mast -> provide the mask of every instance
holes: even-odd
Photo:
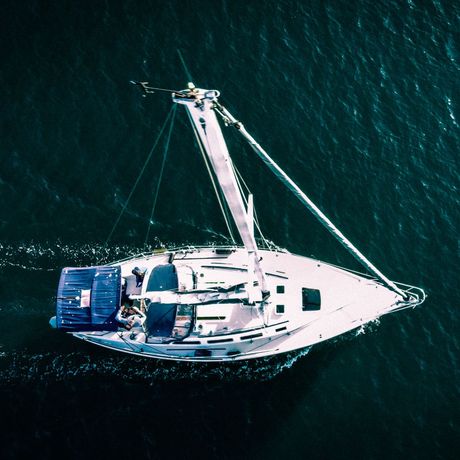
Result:
[[[237,129],[267,166],[300,201],[303,205],[307,207],[319,221],[348,251],[378,279],[387,287],[407,300],[408,294],[397,287],[395,283],[390,280],[367,259],[351,242],[310,199],[292,180],[255,140],[246,130],[242,123],[235,119],[231,113],[216,100],[215,103],[215,110],[223,119],[226,125],[232,125]]]
[[[247,290],[250,302],[261,301],[268,295],[268,289],[265,273],[262,269],[252,226],[252,200],[248,210],[246,210],[237,182],[231,160],[214,108],[220,93],[215,90],[207,90],[195,88],[190,82],[187,90],[176,92],[172,95],[174,103],[185,105],[193,127],[199,138],[215,173],[244,245],[248,253],[248,271],[249,279]]]

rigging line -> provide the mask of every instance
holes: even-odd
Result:
[[[252,194],[251,193],[249,189],[244,182],[243,178],[242,177],[231,159],[230,157],[229,160],[231,166],[234,173],[235,179],[241,196],[246,207],[246,211],[247,211],[248,205],[248,200],[246,197],[243,189],[240,182],[239,177],[243,182],[246,187],[248,194]]]
[[[235,165],[234,164],[234,168],[236,172],[246,189],[248,193],[251,193],[250,190],[243,177]]]
[[[177,48],[177,52],[178,54],[180,59],[189,82],[190,82],[193,80],[191,74],[188,69],[184,59],[180,50],[178,49]]]
[[[252,194],[248,186],[243,177],[234,163],[230,158],[232,168],[235,174],[236,181],[241,194],[243,198],[244,203],[247,207],[248,203],[247,199],[244,193],[243,194],[243,189],[240,183],[240,179],[243,184],[248,194]],[[266,248],[270,249],[272,246],[262,232],[260,226],[257,213],[255,206],[253,206],[254,218],[254,222],[255,226],[258,231],[261,238]],[[222,113],[216,108],[216,112],[222,115]]]
[[[231,163],[232,167],[235,173],[236,180],[242,196],[246,206],[248,205],[247,200],[243,192],[243,190],[241,186],[240,181],[241,180],[247,191],[250,195],[251,192],[244,179],[234,163],[232,161]],[[267,240],[263,234],[260,227],[258,220],[257,212],[256,211],[255,206],[253,206],[254,218],[254,223],[261,237],[267,248],[270,247]]]
[[[229,161],[235,176],[236,182],[240,193],[243,199],[243,201],[247,209],[248,203],[248,202],[243,189],[239,180],[238,176],[236,172],[236,167],[230,157],[229,160]],[[250,194],[249,188],[247,191]]]
[[[216,188],[221,200],[223,210],[225,214],[228,224],[226,224],[230,234],[232,243],[235,245],[236,243],[233,232],[231,231],[232,227],[231,223],[232,221],[230,217],[230,211],[224,195],[221,188],[216,186]],[[209,163],[208,161],[208,165],[209,167]]]
[[[135,352],[139,353],[143,353],[144,350],[141,345],[139,348],[133,348],[132,344],[129,343],[124,337],[123,332],[116,333],[122,341],[127,345]],[[168,354],[158,349],[153,347],[151,345],[147,348],[156,352],[161,355],[165,355]],[[148,344],[147,340],[148,340],[147,334],[145,330],[143,331],[146,335],[146,343]],[[148,350],[145,351],[148,353]]]
[[[262,232],[260,227],[259,224],[257,213],[255,206],[253,207],[254,211],[254,221],[257,229],[261,237],[267,248],[271,249],[271,246],[267,239]]]
[[[241,192],[242,192],[242,188],[239,182],[239,180],[241,180],[248,193],[251,194],[251,192],[243,177],[234,163],[232,161],[232,166],[236,174],[237,182]],[[267,243],[267,241],[262,232],[260,228],[258,219],[257,212],[254,205],[254,219],[255,225],[265,243]],[[243,193],[242,194],[246,205],[247,207],[247,200]]]
[[[129,194],[127,199],[122,208],[109,234],[104,243],[103,247],[105,247],[111,238],[131,198],[141,178],[161,137],[166,126],[173,112],[175,105],[173,105],[166,118],[154,143],[143,165]]]
[[[230,217],[230,211],[227,202],[225,201],[225,197],[221,189],[221,188],[216,186],[217,192],[219,194],[222,205],[223,211],[225,214],[226,219],[228,223],[226,223],[227,228],[230,234],[231,242],[235,245],[236,245],[236,241],[233,234],[232,227],[231,223],[232,221]]]
[[[241,174],[232,160],[231,165],[233,170],[235,174],[236,180],[241,194],[245,204],[247,208],[248,204],[248,201],[246,197],[243,192],[243,189],[240,182],[240,179],[246,189],[247,193],[250,194],[252,193],[244,180],[243,176]],[[257,216],[255,214],[254,218],[256,219]],[[256,220],[256,227],[258,223]],[[256,214],[255,210],[254,208],[254,213]]]
[[[271,246],[268,241],[264,234],[263,235],[262,231],[260,227],[259,220],[257,213],[256,207],[253,205],[254,218],[254,222],[257,229],[265,245],[269,250]]]
[[[173,104],[173,111],[171,119],[167,137],[164,149],[164,153],[159,176],[155,193],[148,225],[146,236],[144,241],[144,245],[146,245],[148,240],[149,235],[153,217],[156,205],[163,174],[170,143],[171,135],[174,124],[177,105]]]
[[[138,350],[129,343],[125,338],[123,334],[123,332],[119,333],[118,334],[119,338],[133,351],[135,352],[139,352],[139,350]]]
[[[230,157],[229,161],[235,176],[236,182],[241,196],[246,207],[246,212],[248,208],[248,200],[245,195],[244,191],[241,185],[240,180],[241,178],[241,180],[245,186],[248,193],[248,194],[252,194],[251,193],[249,189],[245,183],[244,180],[233,162]],[[253,221],[255,225],[262,237],[263,239],[263,236],[261,232],[257,222],[256,223],[255,218]],[[255,209],[253,206],[253,210],[255,214]]]
[[[190,120],[197,143],[205,164],[207,170],[209,175],[222,213],[229,233],[233,244],[235,244],[235,240],[230,224],[228,217],[223,204],[213,176],[205,153],[198,133],[188,111],[187,110],[187,114]]]
[[[271,246],[264,234],[262,232],[259,222],[259,217],[257,214],[257,210],[255,206],[253,206],[254,212],[254,223],[261,238],[267,248],[270,248]],[[251,193],[251,192],[243,177],[236,166],[234,166],[235,170],[237,174],[241,180],[249,193]]]

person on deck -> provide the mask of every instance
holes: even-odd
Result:
[[[127,306],[122,306],[119,310],[115,318],[117,322],[121,324],[125,329],[130,330],[134,327],[142,327],[143,324],[147,316],[138,308],[134,306],[125,307]]]

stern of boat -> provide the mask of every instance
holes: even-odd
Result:
[[[122,290],[121,266],[95,266],[81,268],[67,267],[62,270],[58,287],[56,306],[56,316],[50,319],[50,325],[67,332],[88,331],[115,331],[118,327],[115,317],[120,306]]]

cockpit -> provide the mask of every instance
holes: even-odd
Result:
[[[171,298],[174,299],[174,294],[179,290],[193,289],[195,282],[195,277],[193,271],[190,267],[180,267],[179,272],[173,263],[155,266],[150,272],[141,268],[135,267],[132,272],[133,274],[127,277],[123,291],[122,303],[134,304],[132,298],[135,297],[134,302],[139,303],[137,307],[145,317],[137,329],[145,332],[146,342],[163,342],[171,340],[181,340],[189,335],[193,327],[195,312],[195,307],[191,305],[177,304],[173,302],[169,303],[164,301],[164,295],[161,301],[155,298],[155,293],[159,293],[166,291],[171,291]]]

